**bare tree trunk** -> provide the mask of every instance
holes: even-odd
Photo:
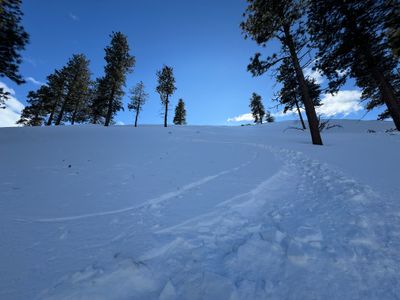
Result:
[[[56,107],[57,104],[55,104],[54,107],[53,107],[48,120],[46,124],[46,126],[50,126],[53,120]]]
[[[71,125],[74,125],[78,109],[78,106],[76,106],[73,113],[71,123]]]
[[[137,127],[138,118],[139,114],[139,110],[137,110],[136,113],[134,127]]]
[[[382,99],[385,103],[388,109],[389,113],[392,118],[397,130],[400,131],[400,99],[396,98],[395,92],[393,87],[389,81],[385,76],[379,67],[379,60],[372,54],[371,47],[367,34],[363,32],[357,27],[357,23],[355,18],[353,12],[345,6],[343,9],[342,13],[348,17],[349,21],[347,24],[347,27],[354,31],[358,37],[364,37],[360,39],[362,44],[361,46],[361,50],[367,63],[367,66],[375,82],[378,86]]]
[[[297,79],[301,89],[303,98],[304,105],[308,121],[313,145],[323,145],[319,129],[319,124],[315,109],[313,102],[310,97],[309,92],[302,69],[301,68],[297,55],[296,50],[292,36],[290,32],[290,28],[288,25],[284,25],[284,29],[286,42],[286,45],[289,49],[292,62],[296,72]]]
[[[380,70],[374,65],[372,68],[372,73],[375,80],[379,87],[380,92],[382,98],[386,105],[395,125],[396,129],[400,132],[400,101],[396,98],[393,87],[387,80]]]
[[[165,106],[164,122],[164,127],[167,127],[167,120],[168,106],[169,102],[168,95],[167,96]]]
[[[67,101],[68,98],[65,98],[62,105],[59,113],[57,117],[57,121],[56,119],[55,124],[56,126],[60,125],[60,124],[62,120],[66,105]]]
[[[111,120],[112,114],[112,107],[114,99],[115,92],[113,88],[111,95],[110,96],[110,97],[108,105],[108,110],[105,122],[105,126],[109,126]]]
[[[299,100],[295,99],[295,103],[297,110],[302,126],[303,129],[306,130],[306,128],[303,117],[302,116],[301,111],[299,106],[298,101]]]

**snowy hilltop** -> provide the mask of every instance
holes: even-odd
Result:
[[[309,133],[291,128],[299,125],[293,122],[237,127],[185,126],[168,127],[146,126],[136,128],[129,126],[72,126],[29,128],[0,128],[0,135],[0,266],[0,299],[400,299],[400,188],[398,177],[400,162],[400,135],[389,130],[394,125],[389,121],[331,121],[339,126],[323,131],[324,146],[313,146],[309,141]]]

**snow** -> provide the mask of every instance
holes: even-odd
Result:
[[[286,122],[256,126],[231,127],[193,126],[163,128],[158,126],[130,127],[72,126],[44,128],[0,128],[0,265],[0,299],[398,299],[400,294],[400,210],[398,177],[400,136],[396,133],[384,132],[392,127],[391,122],[338,120],[332,122],[343,126],[323,132],[324,147],[309,144],[309,133],[296,130],[285,130],[294,122]]]

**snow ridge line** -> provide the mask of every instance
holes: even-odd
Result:
[[[252,163],[258,156],[258,152],[256,152],[251,159],[233,168],[222,171],[213,175],[207,176],[202,178],[198,180],[185,185],[177,191],[171,192],[166,193],[155,198],[150,199],[145,201],[141,204],[120,209],[94,213],[63,217],[55,218],[44,218],[29,220],[24,220],[28,222],[30,221],[42,223],[48,223],[63,222],[72,221],[89,218],[105,216],[123,213],[134,210],[153,206],[168,200],[176,197],[188,191],[205,184],[229,173],[236,172]],[[19,222],[23,221],[22,219],[18,219]]]

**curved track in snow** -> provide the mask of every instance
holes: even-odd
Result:
[[[236,171],[250,167],[253,160],[186,185],[178,192],[172,192],[148,201],[135,212],[135,217],[141,216],[146,227],[150,227],[155,237],[153,248],[139,256],[119,255],[108,265],[90,265],[85,269],[65,277],[55,287],[44,292],[40,297],[47,299],[155,299],[400,299],[400,242],[400,214],[389,205],[383,204],[379,195],[370,188],[317,161],[311,160],[301,153],[262,144],[227,142],[233,145],[249,146],[267,156],[272,155],[281,162],[281,168],[271,177],[265,178],[245,191],[221,200],[212,210],[169,226],[158,226],[169,209],[177,208],[176,198],[190,192],[197,187],[212,184],[214,180],[224,176],[241,176]],[[70,221],[107,214],[117,214],[136,209],[132,207],[125,209],[84,216],[39,220],[49,222]],[[112,242],[125,240],[136,237],[128,232],[136,225],[131,225]]]

